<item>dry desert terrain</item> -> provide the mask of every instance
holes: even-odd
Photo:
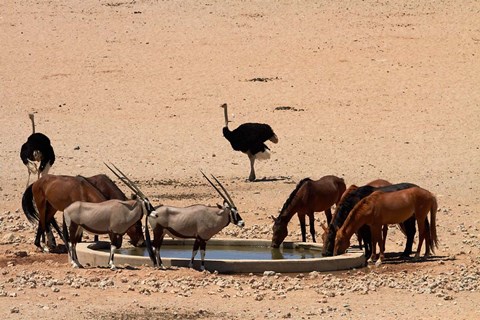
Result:
[[[0,317],[4,319],[250,319],[270,318],[315,319],[331,318],[367,319],[475,319],[480,317],[480,195],[480,3],[476,1],[389,1],[385,0],[345,1],[149,1],[109,0],[61,1],[3,0],[0,7]],[[28,174],[19,157],[20,147],[32,132],[28,112],[36,115],[36,130],[49,135],[58,158],[49,173],[69,175],[107,173],[103,161],[114,163],[136,180],[153,202],[182,206],[198,203],[213,204],[221,200],[202,178],[199,169],[213,173],[225,183],[247,224],[243,231],[231,225],[217,236],[270,239],[272,220],[298,182],[306,176],[315,179],[331,174],[344,178],[347,185],[362,185],[378,177],[394,182],[413,182],[433,192],[438,200],[437,228],[441,244],[433,257],[419,261],[398,259],[406,238],[392,226],[387,241],[387,262],[381,266],[333,273],[224,275],[187,269],[161,271],[146,267],[123,267],[114,272],[104,268],[72,269],[66,254],[40,253],[33,244],[35,228],[27,222],[20,205]],[[270,123],[280,140],[272,148],[271,160],[256,163],[258,182],[247,182],[249,167],[247,156],[233,151],[222,135],[223,120],[222,103],[228,103],[233,128],[245,122]],[[300,240],[298,221],[295,217],[290,223],[288,240]],[[317,213],[317,233],[325,215]]]

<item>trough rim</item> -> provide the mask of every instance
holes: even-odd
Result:
[[[317,258],[297,259],[262,260],[208,259],[208,247],[219,245],[256,246],[261,246],[270,247],[271,241],[260,239],[247,239],[215,238],[208,241],[207,250],[207,255],[205,259],[205,267],[208,271],[228,274],[237,273],[263,273],[267,271],[272,271],[278,273],[300,273],[317,271],[322,272],[345,270],[364,267],[366,264],[366,260],[363,251],[351,248],[345,254],[334,256]],[[93,249],[102,247],[109,246],[109,242],[101,241],[96,243],[78,243],[76,249],[80,263],[85,266],[107,266],[109,257],[109,253]],[[116,266],[126,265],[131,266],[148,266],[153,267],[152,262],[148,256],[137,256],[115,253],[114,260]],[[290,241],[286,241],[279,247],[289,248],[302,247],[309,250],[322,250],[322,245],[315,243],[311,243]],[[176,258],[162,257],[162,262],[167,268],[172,267],[187,267],[191,259],[183,258]],[[193,239],[165,239],[163,243],[166,245],[193,245]],[[194,269],[200,269],[200,263],[198,255],[194,262]]]

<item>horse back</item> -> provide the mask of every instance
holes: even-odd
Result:
[[[387,192],[377,191],[369,197],[374,202],[373,207],[374,207],[375,223],[378,224],[394,224],[403,222],[412,216],[413,213],[417,213],[421,211],[424,204],[428,204],[430,206],[432,196],[430,192],[419,187],[411,187],[409,188],[391,192]]]
[[[57,210],[63,211],[67,207],[75,201],[98,202],[105,201],[105,197],[95,188],[85,181],[76,179],[75,177],[69,176],[46,175],[35,182],[33,186],[34,198],[40,203],[48,203]]]
[[[389,181],[382,179],[377,179],[372,181],[366,184],[369,186],[376,187],[376,188],[383,187],[387,186],[392,185]]]
[[[94,176],[86,178],[85,179],[101,192],[104,197],[108,200],[113,199],[123,200],[127,200],[126,196],[120,189],[107,175],[103,174],[99,174]]]
[[[321,211],[325,210],[329,208],[334,204],[339,202],[346,189],[346,186],[343,179],[332,175],[328,175],[330,176],[325,176],[320,179],[316,181],[308,181],[305,186],[307,189],[308,198],[312,199],[306,202],[314,207],[310,208],[314,211]]]

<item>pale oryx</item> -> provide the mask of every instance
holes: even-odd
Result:
[[[201,252],[201,271],[205,270],[204,260],[207,241],[232,222],[234,224],[240,227],[244,227],[244,222],[238,212],[236,207],[228,193],[221,183],[213,176],[212,176],[226,194],[223,194],[208,178],[202,171],[203,175],[207,180],[215,189],[223,199],[223,205],[212,206],[196,205],[181,208],[169,206],[161,206],[156,209],[156,215],[150,215],[147,220],[152,228],[154,236],[153,243],[155,255],[153,262],[155,267],[165,268],[160,257],[160,249],[165,235],[168,234],[174,238],[191,238],[195,239],[193,247],[192,255],[189,266],[193,268],[193,262],[199,248]],[[149,238],[148,223],[145,232],[146,238]]]
[[[103,234],[108,234],[111,242],[110,251],[110,255],[108,265],[112,270],[116,269],[114,262],[114,251],[122,246],[122,239],[127,230],[139,221],[144,214],[148,215],[155,215],[153,208],[146,199],[129,200],[123,201],[115,199],[97,203],[78,201],[73,203],[64,210],[63,228],[63,232],[71,261],[73,267],[78,268],[82,267],[79,262],[76,252],[76,244],[81,240],[83,229],[96,235]]]
[[[111,269],[115,271],[114,258],[114,251],[121,247],[123,234],[132,226],[140,220],[145,213],[146,219],[146,223],[149,216],[157,216],[154,208],[147,198],[134,183],[123,174],[119,169],[115,167],[119,173],[116,172],[107,165],[107,167],[129,187],[139,197],[135,200],[111,200],[99,203],[91,203],[78,201],[72,204],[64,210],[64,216],[63,225],[65,240],[73,266],[76,267],[81,267],[77,257],[75,248],[83,229],[94,234],[108,234],[111,240],[110,255],[108,264]],[[154,257],[151,247],[150,239],[146,237],[146,245],[152,260]],[[68,233],[72,234],[71,240]]]

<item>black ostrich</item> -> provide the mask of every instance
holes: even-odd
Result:
[[[232,131],[228,127],[228,118],[227,103],[220,106],[224,108],[225,122],[225,126],[223,129],[223,135],[228,140],[235,151],[240,151],[248,155],[251,169],[249,177],[249,181],[254,181],[256,178],[254,167],[255,159],[264,160],[270,158],[269,148],[263,143],[269,140],[274,143],[278,143],[278,138],[272,129],[268,124],[256,123],[246,123],[241,125]]]
[[[47,136],[41,133],[35,133],[34,114],[28,114],[32,122],[32,129],[33,133],[28,137],[27,141],[21,146],[20,157],[23,163],[27,166],[29,174],[27,184],[28,185],[31,173],[37,173],[39,177],[49,173],[48,172],[55,161],[55,156],[53,148],[51,145],[50,140]],[[38,168],[35,162],[40,162],[40,166]]]

